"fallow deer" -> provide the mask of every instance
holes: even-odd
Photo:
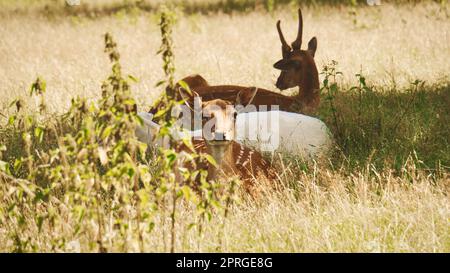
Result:
[[[299,90],[298,94],[291,96],[286,96],[266,89],[258,88],[258,92],[254,98],[253,103],[257,108],[261,105],[271,106],[278,105],[280,110],[291,112],[298,112],[308,114],[313,113],[317,110],[320,100],[318,71],[314,60],[314,56],[317,48],[317,40],[315,36],[309,41],[307,50],[301,50],[303,23],[301,10],[299,8],[298,12],[299,20],[297,36],[296,40],[289,46],[286,41],[281,30],[280,23],[280,19],[277,23],[277,29],[282,46],[282,59],[274,64],[275,68],[282,71],[276,83],[276,87],[283,90],[293,87],[298,86]],[[239,92],[250,93],[255,87],[247,87],[231,85],[221,85],[211,86],[201,75],[193,75],[183,79],[191,89],[196,91],[201,97],[203,101],[219,99],[234,101]],[[158,105],[149,111],[154,114],[158,109]]]
[[[255,179],[268,181],[273,186],[277,176],[275,169],[265,160],[260,153],[240,144],[235,141],[236,135],[235,125],[237,117],[237,112],[233,105],[227,101],[218,99],[205,102],[202,105],[203,116],[207,118],[203,122],[203,126],[205,139],[193,139],[194,148],[197,153],[208,153],[216,160],[217,167],[208,162],[204,162],[199,166],[208,170],[208,179],[218,180],[221,177],[229,178],[237,175],[242,181],[244,188],[247,192],[254,194],[256,190],[255,185]],[[239,94],[237,98],[236,104],[242,104],[243,100]],[[181,149],[186,150],[186,146],[181,145]],[[213,124],[213,126],[208,128],[207,123]]]
[[[217,179],[221,177],[229,177],[237,176],[242,180],[244,188],[247,192],[255,193],[255,179],[262,179],[267,181],[273,185],[275,180],[278,178],[275,169],[264,159],[260,153],[244,146],[235,141],[236,132],[235,127],[237,114],[236,110],[231,102],[218,99],[207,101],[202,103],[202,114],[204,118],[202,121],[203,128],[208,130],[205,133],[207,139],[193,139],[194,148],[196,153],[209,153],[217,163],[217,167],[208,162],[199,162],[196,167],[208,170],[208,179]],[[154,143],[154,136],[158,129],[158,125],[151,120],[152,116],[147,113],[138,114],[144,119],[144,127],[137,127],[136,134],[139,140],[148,143]],[[251,103],[252,97],[249,98],[242,93],[238,93],[236,99],[236,103],[244,106]],[[179,151],[189,151],[189,147],[181,143],[175,148]],[[252,94],[256,94],[257,90],[255,89]],[[193,107],[187,102],[191,108]]]

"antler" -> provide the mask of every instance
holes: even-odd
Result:
[[[303,23],[301,10],[299,7],[298,11],[299,21],[297,37],[295,41],[291,44],[293,49],[295,50],[299,50],[301,46],[302,42],[302,35]]]
[[[282,54],[283,58],[286,58],[288,53],[291,51],[291,48],[287,43],[285,39],[281,30],[280,24],[280,20],[278,20],[277,24],[277,28],[280,40],[282,44]]]

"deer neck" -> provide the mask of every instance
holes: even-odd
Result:
[[[317,73],[306,73],[302,78],[302,80],[298,86],[298,94],[293,97],[294,101],[293,103],[294,107],[298,109],[303,112],[308,112],[316,110],[319,105],[320,101],[320,86],[318,77]]]
[[[213,157],[217,165],[209,164],[208,169],[208,179],[214,179],[212,180],[218,179],[221,173],[225,173],[229,170],[230,166],[229,162],[232,162],[232,143],[222,144],[208,144],[208,150],[209,154]]]

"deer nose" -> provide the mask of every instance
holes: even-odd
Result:
[[[278,79],[275,85],[278,89],[282,89],[283,86],[282,85]]]
[[[288,88],[288,86],[282,83],[277,83],[276,86],[278,89],[282,91]]]

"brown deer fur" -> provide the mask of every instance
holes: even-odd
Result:
[[[233,177],[238,177],[241,181],[244,190],[254,196],[258,193],[258,185],[263,181],[267,183],[270,187],[275,188],[276,182],[278,179],[277,173],[270,163],[265,160],[260,153],[242,145],[234,141],[229,141],[222,144],[224,151],[222,159],[216,159],[217,167],[214,166],[207,161],[197,162],[195,167],[198,169],[208,170],[208,180],[214,179],[220,179],[221,176],[229,179]],[[214,154],[213,149],[217,148],[203,139],[199,140],[193,139],[192,141],[196,153],[201,153]],[[190,152],[189,148],[182,143],[177,149],[179,151],[183,151]]]
[[[209,139],[193,140],[193,146],[196,153],[208,153],[214,158],[218,166],[216,167],[208,162],[196,162],[196,168],[208,170],[208,179],[219,179],[222,177],[230,178],[236,176],[241,179],[245,190],[253,195],[257,194],[256,179],[265,181],[273,186],[276,179],[278,178],[275,169],[264,159],[260,153],[244,146],[234,141],[235,133],[236,111],[231,102],[217,99],[201,103],[202,107],[203,115],[209,117],[202,121],[204,124],[214,118],[215,124],[211,129],[211,136]],[[239,93],[235,101],[238,104],[246,105],[252,103],[251,99],[243,98],[243,93]],[[190,149],[184,143],[180,143],[176,150],[189,152]],[[256,91],[257,90],[253,90],[253,95]]]

